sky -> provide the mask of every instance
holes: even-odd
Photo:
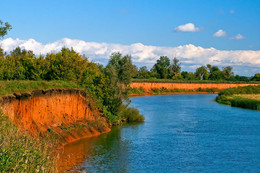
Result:
[[[99,63],[106,64],[112,52],[119,51],[125,54],[131,54],[133,58],[133,62],[139,67],[145,65],[151,68],[152,66],[160,56],[165,55],[170,58],[177,57],[182,62],[182,70],[193,71],[198,67],[209,63],[220,67],[230,65],[233,67],[236,74],[249,76],[260,72],[260,0],[127,0],[33,0],[0,0],[0,20],[10,23],[14,28],[0,41],[0,45],[7,53],[17,46],[27,49],[33,50],[35,54],[43,54],[58,51],[63,47],[72,47],[77,51],[87,56],[92,60]]]

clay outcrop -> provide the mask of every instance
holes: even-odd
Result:
[[[52,133],[59,136],[62,144],[69,143],[81,138],[97,135],[110,131],[109,125],[106,118],[102,117],[94,101],[88,98],[86,93],[82,90],[74,89],[55,89],[51,90],[36,90],[30,93],[15,93],[12,95],[1,97],[1,109],[4,114],[9,116],[12,122],[16,124],[21,131],[29,133],[34,136],[36,136],[47,133]]]
[[[223,83],[164,83],[146,82],[134,82],[129,86],[132,88],[141,88],[141,87],[147,92],[152,89],[159,89],[163,88],[170,89],[177,89],[190,90],[205,89],[213,89],[216,91],[222,90],[223,89],[235,87],[241,86],[256,85],[260,85],[258,84],[241,84]]]

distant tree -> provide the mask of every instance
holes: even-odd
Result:
[[[0,39],[4,37],[8,32],[9,31],[12,29],[12,26],[7,22],[4,23],[4,22],[0,20]]]
[[[209,66],[209,65],[208,63],[207,67],[210,71],[209,74],[210,72],[209,77],[209,79],[212,80],[219,80],[223,79],[223,74],[221,70],[216,66]]]
[[[119,62],[119,66],[120,65],[118,73],[119,81],[125,85],[129,85],[130,84],[133,77],[137,72],[138,71],[136,66],[132,64],[131,56],[129,55],[124,56]]]
[[[170,59],[166,56],[161,56],[160,59],[159,58],[154,66],[154,72],[155,70],[158,74],[160,78],[165,79],[168,77],[168,71],[170,64]]]
[[[142,79],[146,79],[150,78],[150,73],[147,67],[146,66],[142,66],[141,68],[140,66],[138,73],[137,78]]]
[[[254,81],[260,81],[260,73],[256,73],[252,79]]]
[[[224,79],[229,80],[231,77],[232,76],[235,74],[232,72],[232,67],[230,66],[226,66],[228,67],[223,67],[222,70],[223,75]]]
[[[174,56],[173,63],[174,64],[170,65],[169,70],[169,74],[170,78],[175,77],[176,79],[180,77],[181,76],[180,71],[181,73],[181,66],[180,66],[181,64],[177,58],[175,57]]]
[[[209,78],[208,77],[208,72],[206,67],[204,66],[200,66],[202,67],[197,68],[195,73],[197,77],[201,80]]]
[[[187,79],[188,77],[188,72],[186,71],[182,71],[181,74],[183,78],[183,79]]]

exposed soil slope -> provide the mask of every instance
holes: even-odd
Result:
[[[11,121],[17,125],[21,131],[29,133],[34,136],[51,133],[59,137],[61,143],[64,144],[74,141],[81,138],[98,135],[102,133],[110,131],[107,119],[101,116],[94,103],[87,96],[83,90],[73,89],[56,89],[54,90],[36,90],[30,93],[18,94],[2,97],[1,102],[1,106],[2,112],[10,117]]]
[[[239,84],[221,83],[162,83],[144,82],[134,82],[129,86],[132,88],[138,88],[142,87],[147,92],[152,89],[158,89],[162,88],[171,89],[179,89],[192,90],[196,90],[200,88],[203,89],[213,89],[216,91],[222,90],[223,89],[235,87],[241,86],[256,85],[260,85],[258,84]]]

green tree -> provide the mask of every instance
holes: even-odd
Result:
[[[252,79],[254,81],[260,81],[260,73],[256,73]]]
[[[3,38],[8,32],[9,31],[12,29],[12,26],[7,22],[4,23],[4,22],[0,20],[0,38]]]
[[[161,56],[160,59],[158,59],[156,64],[154,66],[154,71],[155,71],[160,75],[158,76],[162,79],[166,79],[167,78],[169,73],[168,74],[168,70],[170,65],[170,59],[166,56]]]
[[[229,80],[234,74],[232,71],[232,67],[230,66],[225,66],[227,67],[223,67],[222,70],[223,75],[224,79]]]
[[[141,68],[140,66],[138,73],[137,78],[143,79],[147,79],[150,78],[150,73],[147,67],[146,66],[142,66]]]
[[[195,74],[200,80],[207,79],[208,77],[208,72],[206,67],[204,66],[200,66],[202,67],[197,68]]]
[[[208,68],[210,72],[209,79],[212,80],[219,80],[223,79],[223,74],[221,70],[216,66],[210,66],[210,69],[208,66],[210,65],[207,65]]]
[[[181,68],[181,64],[177,58],[175,57],[174,56],[173,63],[174,64],[170,65],[169,70],[169,77],[172,78],[173,77],[178,78],[179,75],[180,77]]]

